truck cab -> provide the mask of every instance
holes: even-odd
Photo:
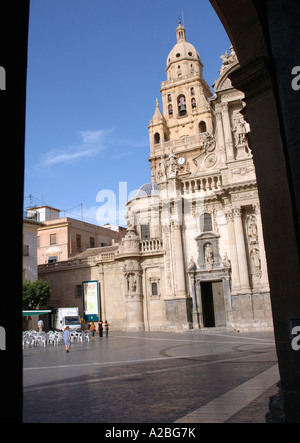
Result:
[[[69,326],[70,331],[79,331],[81,328],[81,323],[79,313],[79,311],[77,307],[73,308],[58,308],[56,314],[55,330],[63,331],[66,327],[67,326]]]

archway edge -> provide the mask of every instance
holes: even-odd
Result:
[[[252,0],[210,0],[210,1],[225,29],[234,47],[241,65],[245,65],[255,58],[263,56],[268,56],[268,47],[260,18]]]
[[[210,0],[224,27],[234,47],[240,62],[240,68],[230,75],[233,86],[245,93],[246,108],[243,112],[250,123],[254,165],[255,164],[268,267],[275,337],[286,421],[300,423],[300,353],[291,348],[291,319],[300,320],[300,305],[299,301],[300,285],[300,246],[299,242],[300,220],[297,199],[299,195],[299,150],[294,148],[299,145],[299,133],[290,129],[290,122],[295,120],[295,109],[299,109],[299,98],[291,88],[290,70],[293,62],[298,59],[294,42],[299,38],[299,27],[296,23],[300,15],[299,0],[290,0],[287,4],[281,0],[268,1],[246,0]],[[283,16],[284,23],[297,33],[285,32],[285,41],[281,42]]]

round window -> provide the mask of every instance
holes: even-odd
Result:
[[[177,58],[180,57],[180,53],[177,53],[176,56]]]

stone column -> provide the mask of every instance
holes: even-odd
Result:
[[[142,280],[142,273],[138,265],[131,268],[131,262],[127,267],[127,272],[124,273],[125,280],[126,314],[127,320],[126,330],[133,330],[142,331],[146,328],[144,326],[143,309],[143,303]]]
[[[185,271],[185,266],[183,253],[182,240],[181,225],[177,221],[173,221],[172,224],[173,237],[174,247],[174,257],[175,279],[176,283],[175,296],[180,297],[186,297]]]
[[[233,214],[231,210],[225,213],[227,222],[229,242],[229,256],[231,263],[231,267],[232,275],[231,273],[232,285],[232,295],[239,292],[241,284],[240,283],[240,272],[239,268],[237,251],[235,234],[233,218]]]
[[[222,110],[223,121],[224,125],[225,141],[226,147],[227,159],[228,161],[233,160],[234,160],[234,154],[233,143],[231,125],[229,113],[229,107],[228,103],[223,103]]]
[[[255,214],[256,214],[256,219],[257,229],[259,248],[260,252],[261,266],[262,277],[261,282],[262,280],[262,285],[266,287],[267,289],[269,286],[268,279],[268,275],[267,262],[266,258],[264,242],[262,224],[260,212],[260,208],[259,201],[258,203],[253,205],[253,209]]]
[[[233,210],[234,228],[235,232],[236,244],[238,255],[238,261],[240,278],[241,290],[246,293],[251,291],[250,290],[249,274],[248,265],[244,233],[242,221],[242,212],[241,207],[234,207]]]
[[[225,165],[226,163],[227,158],[226,153],[225,142],[223,129],[222,120],[222,112],[216,110],[217,133],[218,143],[221,155],[221,161],[222,165]]]
[[[198,329],[200,328],[199,319],[199,312],[197,304],[196,288],[195,271],[190,269],[189,274],[191,286],[192,304],[193,329]]]
[[[100,263],[98,268],[98,272],[100,284],[100,310],[101,320],[106,319],[106,309],[105,296],[104,277],[104,265]]]

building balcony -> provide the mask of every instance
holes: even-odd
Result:
[[[162,239],[158,238],[148,238],[150,239],[145,239],[140,242],[140,248],[141,252],[146,252],[163,251],[163,243]]]

